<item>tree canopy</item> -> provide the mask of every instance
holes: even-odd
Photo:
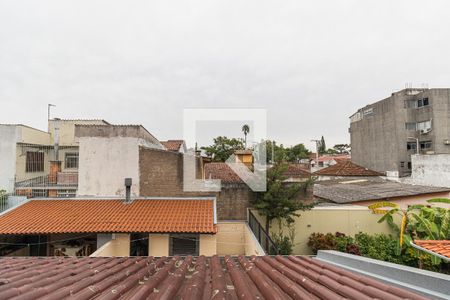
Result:
[[[283,181],[287,178],[283,175],[289,166],[285,163],[277,163],[267,171],[267,191],[258,193],[254,204],[254,208],[257,209],[260,214],[266,217],[266,231],[269,232],[271,222],[276,219],[280,220],[284,220],[290,224],[294,221],[293,217],[299,216],[298,211],[303,210],[310,209],[312,205],[307,205],[295,198],[302,189],[306,189],[309,185],[310,181],[303,183],[291,183],[287,184]]]
[[[224,162],[237,150],[244,150],[244,144],[242,139],[232,138],[228,138],[225,136],[221,136],[214,138],[212,146],[201,147],[201,149],[205,150],[207,156],[211,157],[212,161],[219,162]]]
[[[278,145],[275,141],[266,140],[266,148],[267,154],[266,159],[268,163],[273,162],[271,163],[282,162],[293,162],[298,163],[302,159],[307,159],[311,152],[301,143],[291,147],[285,148],[282,144]],[[273,150],[273,160],[272,157],[272,148]]]

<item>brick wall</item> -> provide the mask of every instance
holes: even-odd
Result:
[[[148,197],[158,197],[205,196],[216,196],[215,193],[195,192],[183,192],[183,154],[169,151],[145,148],[141,147],[139,153],[140,194],[141,196]],[[201,160],[198,158],[196,170],[197,170],[196,178],[200,179],[202,176]]]
[[[246,220],[246,210],[249,206],[254,193],[244,184],[222,184],[222,192],[184,192],[182,179],[183,175],[183,155],[179,153],[154,149],[150,149],[141,147],[139,153],[140,195],[144,197],[172,197],[213,196],[217,197],[217,212],[219,220]],[[202,178],[201,160],[197,160],[197,178]]]
[[[217,208],[218,220],[246,220],[247,216],[247,209],[255,198],[255,194],[243,183],[232,184],[230,183],[222,183],[222,190],[216,193],[212,192],[208,193],[204,192],[184,192],[182,179],[183,175],[183,154],[179,153],[154,149],[140,148],[139,156],[140,178],[140,195],[144,197],[178,197],[215,196],[217,199]],[[312,191],[310,190],[306,193],[299,193],[298,200],[312,199]],[[201,160],[197,161],[197,178],[202,178]]]

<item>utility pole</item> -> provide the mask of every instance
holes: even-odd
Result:
[[[56,105],[52,104],[48,104],[48,109],[47,113],[48,112],[47,116],[48,132],[50,132],[50,128],[49,124],[50,118],[50,113],[51,107],[56,107]]]

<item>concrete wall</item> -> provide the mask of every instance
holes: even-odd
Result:
[[[416,92],[405,90],[394,93],[390,97],[360,109],[358,113],[362,115],[364,111],[373,110],[373,114],[351,121],[350,128],[352,151],[352,161],[367,168],[382,172],[387,171],[397,171],[402,175],[410,174],[407,163],[411,161],[410,154],[415,154],[415,150],[407,150],[407,142],[415,142],[407,137],[417,137],[421,141],[431,141],[433,146],[427,150],[437,153],[450,153],[450,145],[445,145],[444,141],[450,138],[450,89],[430,89]],[[432,120],[432,131],[424,135],[415,130],[407,130],[405,124],[422,122]],[[422,99],[428,97],[430,105],[418,108],[407,108],[406,101]]]
[[[108,138],[96,137],[81,137],[79,140],[79,166],[78,173],[79,183],[77,195],[84,196],[125,196],[124,178],[132,178],[132,185],[131,190],[132,196],[139,196],[139,141],[137,138],[117,137]]]
[[[360,232],[371,234],[380,233],[392,233],[390,227],[385,223],[376,223],[380,219],[380,215],[375,214],[366,207],[352,206],[344,206],[316,207],[309,211],[299,211],[300,217],[295,217],[295,244],[293,254],[298,255],[308,255],[313,253],[307,245],[309,237],[312,233],[330,233],[341,232],[352,236]],[[276,222],[272,222],[271,234],[275,233],[279,230]],[[253,212],[258,218],[261,224],[264,224],[264,218],[258,215],[254,210]],[[287,234],[287,229],[284,233]]]
[[[49,127],[49,131],[51,134],[51,139],[50,144],[54,144],[55,140],[54,141],[55,133],[55,127],[59,127],[59,145],[64,146],[77,146],[78,144],[77,140],[75,137],[75,125],[106,125],[107,123],[103,120],[57,120],[53,119],[48,122]]]
[[[169,234],[150,234],[149,237],[149,256],[161,257],[164,256],[169,256]]]
[[[91,257],[103,257],[124,256],[130,256],[130,234],[123,234],[115,233],[113,239],[105,244],[92,254],[91,253]]]
[[[450,154],[437,154],[433,155],[412,155],[412,171],[411,178],[407,179],[408,183],[420,185],[437,186],[446,187],[450,187]]]
[[[12,192],[14,188],[14,179],[16,171],[15,156],[16,158],[16,144],[19,137],[19,130],[17,126],[9,125],[0,125],[0,190],[3,189],[8,192]]]

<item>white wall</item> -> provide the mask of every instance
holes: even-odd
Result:
[[[77,195],[82,196],[125,196],[124,178],[132,178],[131,194],[134,196],[139,196],[139,151],[140,139],[128,137],[79,137],[79,183]]]
[[[14,187],[14,179],[16,171],[16,144],[19,139],[19,130],[18,126],[8,125],[0,125],[0,190],[3,189],[7,190],[7,192],[12,192]]]
[[[436,154],[432,155],[411,155],[412,163],[412,171],[411,178],[402,181],[406,183],[421,185],[435,186],[446,187],[450,187],[450,154]]]

